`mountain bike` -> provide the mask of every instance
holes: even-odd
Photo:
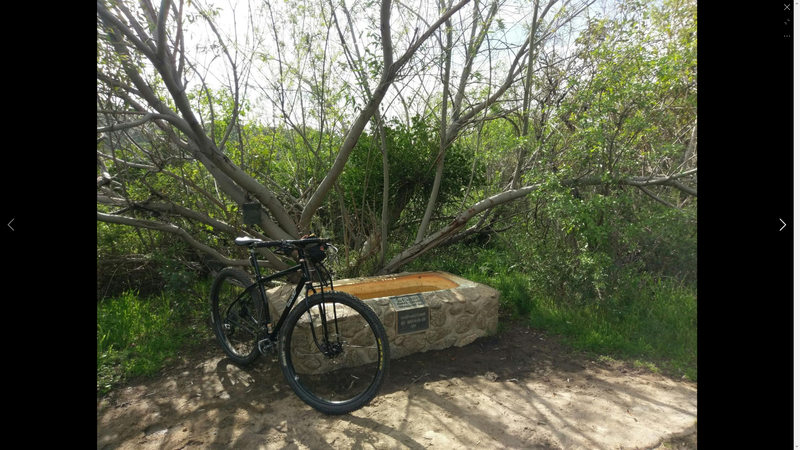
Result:
[[[305,403],[326,414],[343,414],[361,408],[375,397],[387,374],[389,363],[389,347],[386,332],[374,311],[358,298],[350,294],[333,290],[332,276],[323,263],[329,246],[335,249],[326,239],[311,237],[298,240],[269,241],[240,237],[234,243],[250,249],[250,261],[255,273],[255,281],[241,269],[227,267],[215,277],[211,289],[211,302],[213,326],[218,341],[229,358],[238,365],[249,366],[262,355],[277,351],[282,371],[290,387]],[[273,326],[266,289],[274,279],[299,273],[299,280],[277,322]],[[256,256],[258,248],[272,248],[274,253],[295,258],[298,264],[288,269],[263,277]],[[306,296],[298,300],[304,290]]]

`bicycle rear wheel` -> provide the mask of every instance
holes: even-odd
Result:
[[[266,337],[265,319],[262,302],[258,290],[254,288],[245,293],[246,288],[254,283],[252,279],[245,273],[238,269],[228,268],[221,271],[214,281],[211,288],[212,318],[216,336],[225,353],[237,364],[246,366],[253,363],[260,355],[258,348],[258,340]]]
[[[300,302],[289,314],[281,331],[279,355],[283,372],[290,386],[301,399],[314,408],[326,414],[343,414],[361,408],[375,397],[387,374],[389,362],[389,347],[386,333],[376,314],[358,298],[344,292],[328,291],[323,294],[315,294]]]

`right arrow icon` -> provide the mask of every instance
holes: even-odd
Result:
[[[778,230],[780,231],[784,230],[782,229],[785,228],[786,224],[783,220],[779,218],[779,219],[783,224],[783,226]]]

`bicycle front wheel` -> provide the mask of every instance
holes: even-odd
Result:
[[[254,283],[247,274],[240,270],[228,268],[221,271],[212,283],[211,292],[212,319],[216,336],[225,353],[237,364],[245,366],[254,362],[260,355],[257,344],[259,339],[264,339],[266,335],[265,316],[261,299],[257,289],[245,290]]]
[[[341,292],[328,291],[323,294],[319,293],[302,300],[289,314],[281,331],[279,355],[283,372],[290,386],[301,399],[314,408],[326,414],[343,414],[361,408],[375,397],[387,374],[389,362],[389,347],[386,333],[375,312],[353,295]]]

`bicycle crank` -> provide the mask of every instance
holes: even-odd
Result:
[[[263,339],[258,342],[258,348],[261,354],[266,356],[269,352],[273,353],[277,353],[275,343],[269,339]]]

